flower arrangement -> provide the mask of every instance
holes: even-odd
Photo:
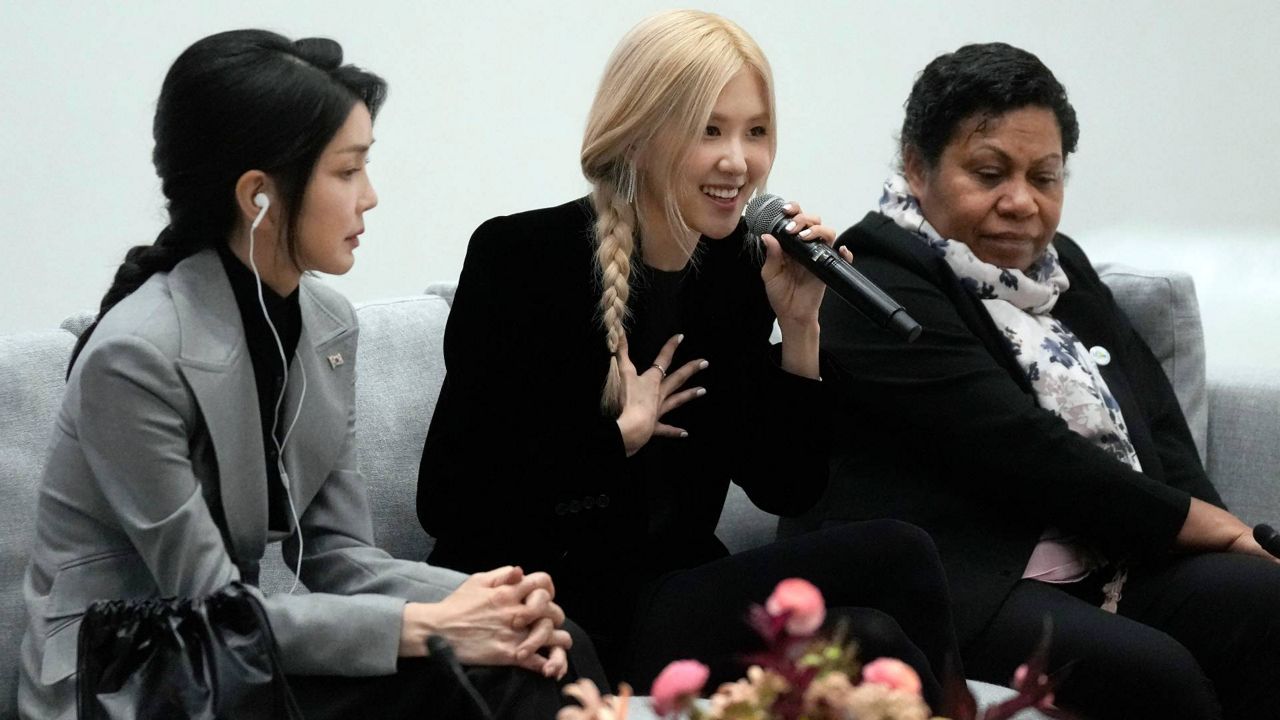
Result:
[[[763,607],[752,606],[748,620],[765,642],[766,651],[747,657],[751,664],[744,679],[721,685],[705,703],[697,702],[709,677],[709,668],[695,660],[678,660],[668,665],[654,681],[650,694],[654,712],[663,718],[687,717],[692,720],[939,720],[948,718],[932,715],[921,694],[921,679],[909,665],[894,658],[879,658],[863,665],[857,658],[857,646],[841,625],[828,640],[816,635],[826,618],[825,604],[819,589],[803,579],[793,578],[780,582]],[[1030,662],[1018,668],[1013,684],[1019,695],[980,712],[963,678],[949,678],[944,690],[943,711],[954,720],[1005,720],[1024,708],[1035,707],[1057,716],[1064,716],[1052,707],[1054,681],[1046,673],[1048,631]],[[617,696],[602,695],[589,679],[567,685],[564,692],[580,704],[560,710],[556,720],[625,720],[632,688],[623,683]]]

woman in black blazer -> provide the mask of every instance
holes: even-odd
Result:
[[[1078,246],[1056,231],[1064,193],[1065,160],[1075,148],[1079,129],[1064,89],[1040,61],[1027,52],[999,43],[964,47],[929,63],[912,90],[901,135],[904,172],[887,181],[880,213],[871,213],[837,241],[852,250],[863,273],[901,301],[925,329],[917,343],[906,345],[830,301],[823,307],[824,346],[843,366],[840,431],[829,494],[798,526],[814,528],[848,519],[892,516],[918,524],[932,533],[947,569],[966,667],[976,678],[1004,682],[1034,647],[1046,616],[1053,621],[1052,664],[1075,664],[1056,696],[1062,705],[1091,717],[1276,717],[1280,703],[1279,568],[1224,505],[1206,476],[1175,396],[1158,363],[1126,319]]]
[[[783,577],[804,576],[819,585],[831,605],[867,607],[848,611],[867,655],[896,654],[916,664],[936,698],[935,674],[954,641],[934,549],[919,530],[894,522],[872,523],[730,556],[714,534],[730,480],[742,486],[757,505],[777,514],[797,514],[817,499],[827,479],[827,404],[818,349],[821,284],[783,256],[774,238],[766,236],[760,249],[748,242],[739,216],[749,195],[763,184],[772,163],[774,110],[770,69],[755,42],[733,23],[705,12],[662,13],[638,25],[622,42],[608,65],[589,120],[581,161],[594,193],[563,205],[489,220],[472,237],[445,335],[446,377],[426,441],[419,481],[419,517],[437,541],[431,562],[467,570],[498,561],[550,572],[565,610],[591,634],[613,678],[646,685],[668,661],[689,655],[710,663],[714,682],[733,678],[754,641],[743,614]],[[789,210],[801,235],[828,243],[833,232],[793,205]],[[782,331],[780,348],[768,342],[775,315]]]

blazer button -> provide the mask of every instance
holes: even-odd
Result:
[[[595,498],[591,496],[586,496],[582,498],[582,505],[583,509],[588,510],[592,509],[595,505]]]
[[[575,499],[570,502],[568,506],[569,512],[574,514],[578,513],[582,509],[579,501]]]
[[[606,494],[600,494],[597,499],[596,503],[598,507],[603,509],[608,507],[610,503],[610,497]]]
[[[562,502],[555,505],[554,511],[557,516],[562,516],[566,515],[568,511],[568,506]]]

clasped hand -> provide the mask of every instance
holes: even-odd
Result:
[[[472,575],[444,600],[436,603],[407,603],[404,610],[400,648],[400,656],[422,656],[426,654],[426,640],[429,635],[439,635],[449,642],[460,662],[466,665],[514,665],[556,680],[563,676],[568,666],[566,651],[573,644],[569,633],[562,629],[565,613],[554,601],[554,586],[549,574],[538,572],[525,575],[519,567],[508,566],[487,572]]]

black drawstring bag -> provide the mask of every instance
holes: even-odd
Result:
[[[78,637],[78,715],[81,720],[114,720],[122,718],[145,720],[197,719],[202,720],[301,720],[302,715],[290,690],[279,660],[269,622],[259,601],[238,581],[203,599],[178,598],[137,601],[98,601],[84,615]]]

